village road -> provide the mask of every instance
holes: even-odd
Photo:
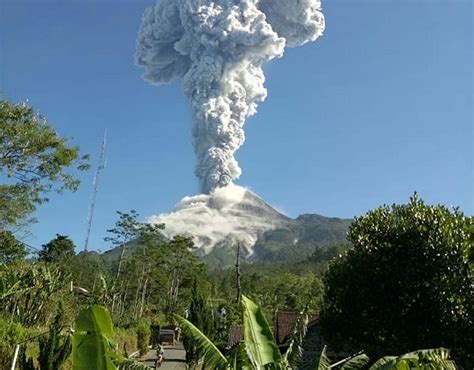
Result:
[[[165,359],[162,365],[158,370],[182,370],[186,368],[185,363],[185,352],[183,347],[181,343],[178,343],[174,346],[165,346]],[[156,350],[150,350],[146,355],[138,359],[139,361],[144,363],[150,367],[154,369],[154,365],[156,357]]]

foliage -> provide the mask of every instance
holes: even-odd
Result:
[[[129,213],[117,212],[119,219],[116,223],[114,228],[107,230],[110,235],[104,239],[120,249],[120,255],[113,276],[109,285],[110,289],[109,294],[110,306],[112,314],[117,313],[122,317],[126,308],[126,299],[134,299],[133,303],[127,306],[132,309],[132,316],[135,320],[142,315],[145,308],[145,300],[150,278],[150,261],[149,250],[157,247],[157,242],[163,238],[159,231],[165,226],[139,222],[138,219],[139,214],[132,209]],[[132,242],[135,247],[135,253],[136,257],[131,261],[126,258],[126,249]],[[131,280],[138,283],[134,288],[130,287]],[[135,290],[135,294],[128,294],[131,289]],[[133,278],[130,274],[134,274]]]
[[[120,256],[116,256],[118,264],[112,268],[112,273],[107,282],[106,304],[114,317],[120,325],[127,325],[143,316],[165,314],[170,318],[174,312],[183,312],[189,306],[193,281],[197,278],[204,279],[204,265],[192,252],[194,245],[189,237],[176,236],[170,240],[166,240],[161,233],[164,225],[154,225],[138,221],[138,212],[132,211],[128,213],[118,212],[119,218],[114,229],[108,231],[112,234],[106,239],[118,248],[115,249],[120,251]]]
[[[243,349],[238,347],[228,358],[224,356],[215,344],[201,331],[193,324],[189,321],[179,316],[175,316],[178,322],[185,335],[192,339],[199,351],[200,355],[204,360],[204,368],[213,369],[238,369],[242,368],[253,369],[269,369],[282,370],[290,368],[287,358],[291,358],[290,354],[281,355],[271,330],[261,308],[247,297],[242,295],[244,331],[244,338]]]
[[[321,280],[314,271],[318,266],[310,262],[305,262],[304,266],[300,263],[277,264],[265,263],[245,264],[241,265],[241,284],[243,293],[251,295],[254,300],[259,303],[270,321],[274,320],[275,313],[279,310],[287,310],[300,312],[306,310],[312,313],[317,313],[321,307],[323,287]],[[235,272],[233,268],[222,271],[214,271],[210,273],[211,282],[215,289],[214,295],[219,298],[221,303],[225,305],[230,323],[241,323],[240,309],[235,304],[235,283]]]
[[[230,365],[228,360],[210,339],[201,331],[193,324],[189,321],[180,316],[176,316],[176,319],[185,336],[192,338],[193,343],[194,343],[200,352],[200,356],[205,359],[204,360],[206,364],[209,368],[218,369],[228,369]]]
[[[118,352],[114,341],[115,335],[111,317],[107,309],[98,305],[94,305],[80,312],[76,320],[76,324],[73,339],[73,370],[89,369],[102,370],[130,369],[139,370],[147,370],[147,366],[129,359],[124,359]]]
[[[68,236],[57,234],[55,238],[46,244],[42,246],[42,248],[38,254],[38,260],[44,262],[50,263],[55,262],[57,263],[62,262],[69,262],[75,254],[75,246],[71,239]]]
[[[16,344],[24,340],[28,333],[27,331],[21,324],[7,316],[0,313],[0,369],[6,369],[10,367],[12,359]]]
[[[449,359],[449,351],[443,348],[420,350],[412,352],[399,356],[388,356],[381,358],[370,366],[368,370],[395,370],[426,369],[433,369],[456,370],[456,367],[453,361]],[[370,362],[369,356],[362,354],[344,359],[336,363],[332,364],[326,354],[326,347],[323,348],[319,358],[315,364],[312,370],[328,370],[340,366],[340,370],[352,370],[367,369]]]
[[[71,353],[71,336],[68,332],[65,336],[63,333],[65,327],[64,312],[62,305],[61,304],[53,322],[49,327],[48,336],[44,335],[39,337],[39,355],[38,357],[39,369],[44,370],[53,370],[60,369]],[[32,358],[27,359],[24,351],[22,351],[21,368],[24,369],[35,370],[34,362]]]
[[[188,313],[187,319],[192,323],[220,348],[222,348],[226,343],[227,337],[227,333],[225,329],[225,324],[221,318],[210,304],[208,299],[204,297],[198,289],[197,281],[195,281],[191,292],[192,298]],[[193,342],[191,337],[185,337],[183,340],[183,344],[186,351],[186,361],[189,367],[193,368],[197,365],[199,358],[199,354],[198,350]]]
[[[103,305],[106,287],[104,264],[102,257],[97,252],[91,251],[84,251],[79,253],[69,261],[69,270],[71,274],[71,278],[76,286],[82,287],[92,294],[94,298],[94,303],[99,303]]]
[[[48,266],[38,263],[14,263],[0,266],[0,311],[7,315],[14,318],[27,327],[37,326],[46,323],[55,309],[55,298],[59,296],[64,295],[64,291],[68,288],[67,284],[64,280],[64,274],[54,266]]]
[[[434,369],[455,370],[456,366],[454,362],[449,359],[449,350],[442,348],[438,348],[436,349],[421,350],[412,352],[399,356],[387,356],[380,359],[373,364],[370,368],[370,370],[402,369]]]
[[[282,357],[279,350],[272,333],[272,331],[260,307],[245,296],[242,297],[242,302],[244,309],[243,313],[244,335],[244,340],[247,353],[251,362],[258,368],[273,363],[278,363],[282,361]]]
[[[331,367],[330,361],[326,354],[326,346],[324,346],[319,357],[313,367],[313,370],[329,370]]]
[[[131,354],[138,350],[137,343],[137,333],[135,328],[127,328],[129,329],[115,327],[115,331],[117,344],[118,349],[124,357],[128,357]]]
[[[296,367],[300,363],[303,358],[304,352],[304,341],[307,331],[309,321],[309,317],[307,308],[299,314],[297,320],[289,337],[288,348],[284,355],[284,361],[292,367]]]
[[[49,338],[41,337],[39,343],[40,352],[39,357],[39,361],[41,370],[54,370],[59,369],[69,356],[72,348],[71,343],[71,336],[68,334],[62,335],[65,325],[64,316],[64,312],[62,304],[53,322],[50,326]]]
[[[73,347],[72,351],[73,361],[73,370],[79,370],[83,369],[112,370],[116,368],[113,362],[117,356],[114,350],[113,342],[114,334],[112,321],[106,309],[100,306],[94,305],[80,312],[76,320],[73,338]]]
[[[150,329],[150,325],[145,321],[141,320],[138,324],[137,329],[137,346],[140,353],[140,355],[144,355],[148,352],[148,348],[150,340],[151,331]]]
[[[16,239],[11,231],[7,230],[0,230],[0,264],[15,262],[19,261],[25,258],[27,254],[26,250],[23,244]]]
[[[466,217],[457,209],[451,211],[443,206],[428,206],[415,195],[407,205],[385,206],[356,219],[349,229],[348,236],[355,248],[332,262],[325,278],[325,304],[321,319],[324,338],[333,348],[353,352],[363,349],[371,356],[379,357],[387,352],[404,352],[421,347],[452,347],[454,357],[468,369],[474,366],[472,351],[474,347],[474,312],[473,277],[470,273],[466,250],[470,247],[470,232],[473,220]]]
[[[36,205],[48,200],[47,193],[54,190],[60,192],[66,189],[75,191],[80,183],[67,169],[73,167],[78,170],[84,170],[88,168],[88,156],[80,157],[78,147],[69,146],[67,140],[59,136],[44,116],[40,115],[25,103],[14,104],[5,100],[0,100],[0,130],[2,139],[0,141],[0,175],[5,179],[0,186],[0,230],[11,226],[28,217],[34,210]]]

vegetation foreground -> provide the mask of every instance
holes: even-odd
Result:
[[[226,369],[437,369],[474,369],[474,219],[465,215],[458,209],[427,205],[415,194],[407,204],[381,207],[353,220],[349,228],[346,244],[330,246],[305,245],[305,258],[239,265],[237,269],[212,270],[193,253],[195,247],[191,238],[183,236],[166,239],[162,232],[165,226],[141,223],[137,211],[117,212],[118,218],[105,241],[120,253],[111,261],[94,252],[76,254],[73,242],[66,235],[57,235],[37,251],[29,249],[21,240],[33,221],[36,207],[47,201],[49,192],[75,190],[80,185],[74,174],[88,168],[88,158],[58,135],[47,121],[27,105],[0,101],[0,129],[4,138],[0,143],[0,168],[3,180],[0,186],[0,369],[10,369],[15,356],[17,369],[87,369],[146,368],[128,358],[135,352],[147,353],[150,345],[158,344],[157,328],[180,326],[189,368]],[[289,335],[279,342],[274,326],[279,313],[288,311],[298,315]],[[308,348],[304,340],[315,329],[321,345]],[[242,336],[236,343],[229,343],[230,331],[240,328]],[[311,367],[304,366],[301,358],[310,353]],[[307,322],[309,317],[314,317],[314,325]]]

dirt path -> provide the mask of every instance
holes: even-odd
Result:
[[[185,363],[185,352],[183,348],[182,344],[179,343],[174,346],[165,346],[165,360],[159,370],[181,370],[186,368]],[[137,360],[144,363],[154,369],[154,362],[156,358],[156,350],[151,350],[145,355]]]

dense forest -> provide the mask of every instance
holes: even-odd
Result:
[[[329,245],[305,244],[303,257],[264,261],[250,261],[238,257],[236,245],[235,265],[218,270],[196,255],[192,236],[163,237],[166,226],[141,222],[138,211],[118,211],[115,224],[110,226],[103,244],[114,251],[113,256],[92,251],[79,253],[68,235],[56,235],[39,249],[33,249],[23,241],[29,225],[34,222],[35,210],[47,201],[49,192],[75,191],[79,185],[75,173],[89,169],[89,158],[56,133],[47,120],[26,104],[0,101],[0,172],[0,368],[9,369],[16,354],[18,369],[104,369],[145,367],[127,358],[136,352],[146,353],[156,340],[153,328],[180,327],[189,368],[243,369],[268,369],[303,368],[302,359],[305,355],[304,337],[311,330],[307,319],[312,317],[321,342],[313,351],[312,366],[317,369],[342,368],[404,369],[413,368],[474,368],[474,219],[456,208],[427,204],[415,193],[405,204],[380,207],[351,221],[347,235],[347,243]],[[294,312],[298,317],[284,345],[279,347],[272,333],[279,312]],[[229,332],[235,327],[243,327],[243,336],[237,346],[229,346]],[[342,354],[343,361],[336,365],[329,363],[337,360],[335,354]]]

